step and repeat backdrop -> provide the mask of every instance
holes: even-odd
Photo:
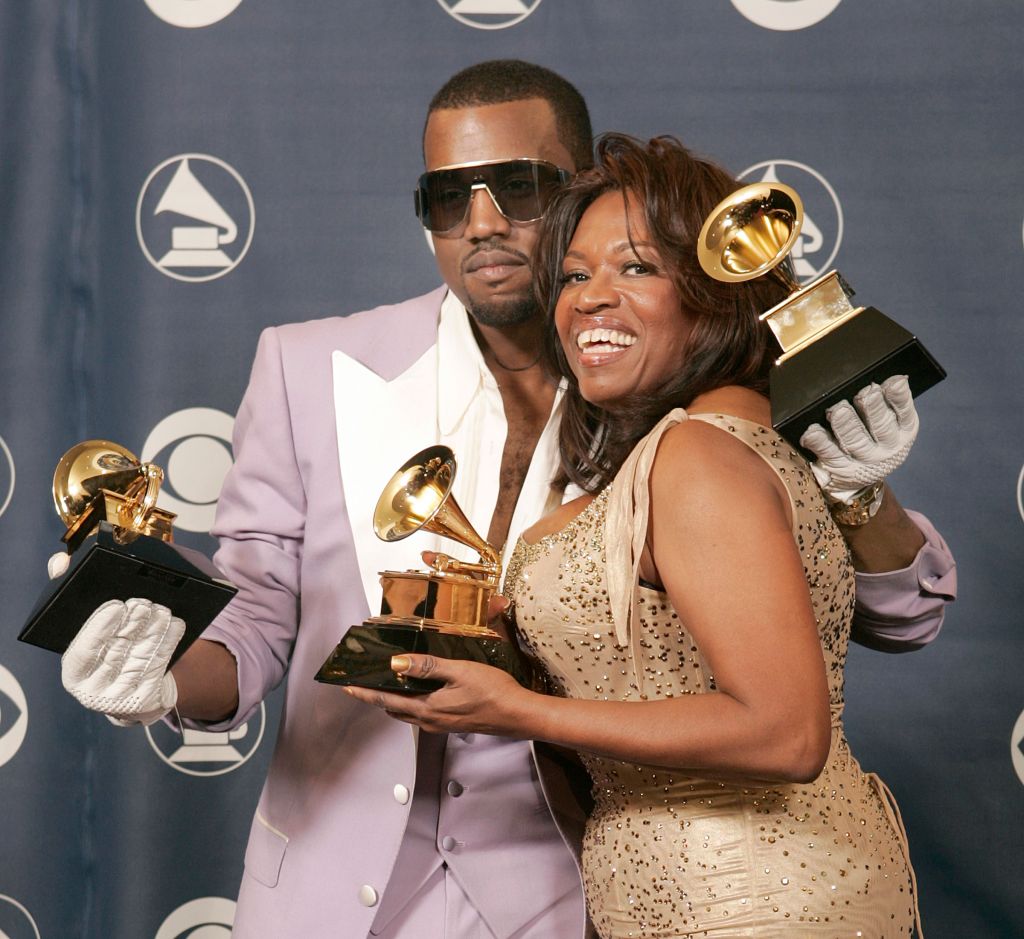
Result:
[[[80,709],[60,688],[58,656],[16,641],[63,531],[49,495],[56,460],[72,444],[92,436],[115,440],[168,472],[160,505],[177,514],[177,541],[212,554],[211,524],[221,483],[232,462],[231,429],[260,330],[269,325],[354,311],[424,293],[440,281],[412,208],[425,110],[432,94],[455,70],[487,58],[520,57],[554,68],[577,85],[591,105],[595,129],[678,136],[748,180],[779,179],[801,192],[808,216],[793,257],[804,280],[837,266],[867,305],[877,306],[918,334],[950,375],[919,401],[923,431],[894,486],[904,503],[931,516],[958,555],[961,595],[932,647],[901,657],[856,650],[848,663],[848,731],[865,767],[883,774],[899,798],[918,874],[924,922],[929,938],[1024,936],[1024,674],[1022,648],[1024,503],[1021,294],[1024,289],[1024,56],[1024,7],[1001,0],[634,0],[399,0],[371,3],[253,0],[3,0],[0,9],[0,930],[9,939],[226,937],[230,934],[247,833],[275,735],[279,693],[233,733],[175,735],[164,727],[120,729]]]

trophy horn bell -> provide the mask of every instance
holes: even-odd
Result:
[[[129,539],[142,532],[171,542],[171,523],[175,515],[155,507],[163,477],[163,470],[154,464],[141,461],[126,448],[109,440],[91,439],[75,445],[65,452],[58,462],[52,482],[52,493],[56,511],[67,528],[63,540],[73,552],[101,521],[108,521],[120,529],[116,537]]]
[[[795,190],[781,182],[767,181],[743,186],[719,203],[706,219],[698,240],[697,252],[700,265],[710,277],[723,282],[742,282],[769,273],[778,280],[791,292],[800,286],[784,263],[800,232],[804,214],[802,202]]]
[[[393,476],[382,492],[375,508],[373,522],[376,535],[386,542],[398,541],[419,530],[424,530],[450,538],[477,551],[487,564],[500,564],[500,557],[492,546],[482,539],[468,520],[451,493],[457,466],[452,450],[445,445],[435,445],[421,451],[409,459]]]
[[[58,462],[53,478],[52,491],[55,507],[65,525],[72,526],[100,494],[101,489],[127,496],[140,487],[145,478],[145,468],[138,458],[124,447],[107,440],[94,439],[84,441],[68,449]]]

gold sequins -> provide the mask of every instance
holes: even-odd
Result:
[[[673,771],[581,754],[593,782],[594,807],[583,843],[584,880],[592,918],[601,936],[615,939],[732,933],[829,937],[838,935],[911,936],[913,916],[907,857],[878,794],[849,751],[842,728],[843,673],[854,603],[854,581],[848,548],[826,510],[820,491],[802,458],[770,429],[731,417],[718,423],[757,451],[776,471],[792,497],[794,538],[804,566],[827,669],[832,719],[832,742],[825,770],[812,785],[734,786]],[[553,692],[564,696],[623,701],[653,700],[714,691],[714,678],[699,649],[663,592],[638,584],[631,641],[625,648],[616,645],[605,578],[605,523],[610,488],[601,493],[563,529],[530,546],[520,541],[509,566],[505,591],[514,601],[523,646],[545,666]]]

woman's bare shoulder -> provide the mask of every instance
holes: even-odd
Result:
[[[725,386],[698,396],[686,409],[689,415],[706,414],[724,414],[767,426],[771,426],[771,409],[769,400],[763,395],[748,388],[737,386]]]
[[[777,481],[771,467],[744,441],[716,424],[704,420],[690,419],[675,425],[666,432],[660,443],[652,470],[652,497],[657,498],[660,489],[673,494],[673,498],[684,497],[683,488],[700,503],[707,499],[747,498],[761,491],[765,494],[776,487]],[[707,407],[702,413],[724,414],[761,424],[763,420],[770,421],[770,416],[753,408],[731,408]]]
[[[763,462],[744,442],[715,423],[699,419],[699,415],[719,415],[770,426],[770,405],[764,396],[744,387],[726,386],[699,396],[685,409],[689,418],[674,425],[666,431],[659,445],[655,467],[680,472],[708,474],[713,478],[718,472],[736,464],[744,470]]]
[[[714,545],[751,536],[756,540],[768,531],[789,532],[792,526],[791,508],[787,492],[771,465],[741,438],[715,423],[691,419],[674,426],[662,438],[650,475],[652,545],[662,542],[670,551],[675,549],[675,533],[686,532],[688,536]],[[727,415],[762,423],[753,416],[739,415],[725,411]],[[724,409],[715,408],[711,413],[723,413]]]
[[[660,441],[652,471],[707,475],[714,477],[716,473],[738,461],[746,465],[748,455],[761,462],[748,446],[735,436],[714,423],[697,419],[692,419],[680,423],[667,430]]]

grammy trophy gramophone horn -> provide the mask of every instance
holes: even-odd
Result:
[[[784,263],[800,233],[804,214],[801,198],[791,187],[775,182],[763,182],[742,187],[719,204],[704,223],[698,242],[698,260],[704,270],[714,279],[727,282],[741,282],[772,272],[791,292],[801,287]]]
[[[488,606],[501,578],[501,554],[475,531],[451,493],[457,466],[450,448],[439,445],[422,450],[400,467],[385,487],[375,507],[373,525],[378,537],[392,543],[421,530],[438,534],[474,549],[480,556],[480,563],[459,560],[442,553],[434,554],[429,571],[385,571],[380,573],[382,594],[380,614],[350,627],[315,677],[321,682],[377,688],[408,693],[421,693],[436,689],[441,682],[396,675],[390,668],[391,656],[410,652],[427,653],[443,658],[477,661],[504,669],[524,685],[530,682],[529,670],[517,648],[488,625]]]
[[[716,280],[734,284],[769,275],[783,284],[790,296],[761,315],[782,349],[769,375],[773,427],[798,449],[802,435],[811,423],[826,424],[826,410],[840,401],[851,399],[861,388],[896,375],[907,375],[912,392],[917,396],[945,377],[945,372],[912,334],[873,307],[854,307],[850,301],[852,291],[835,269],[802,286],[794,277],[788,257],[797,242],[804,217],[803,203],[793,188],[771,180],[744,186],[721,201],[706,218],[697,243],[697,258],[704,272]]]
[[[383,491],[375,508],[373,523],[375,532],[382,540],[390,542],[398,541],[419,530],[428,531],[451,539],[477,551],[488,570],[493,569],[494,584],[500,579],[500,554],[477,533],[451,494],[456,472],[456,463],[451,449],[440,445],[425,449],[410,459],[396,472]]]
[[[143,462],[125,448],[109,440],[93,439],[84,441],[70,448],[59,460],[54,473],[52,491],[55,508],[67,528],[63,539],[72,552],[104,519],[117,527],[121,540],[126,541],[140,534],[146,534],[169,542],[173,540],[171,525],[175,515],[155,506],[164,472],[153,464]]]

